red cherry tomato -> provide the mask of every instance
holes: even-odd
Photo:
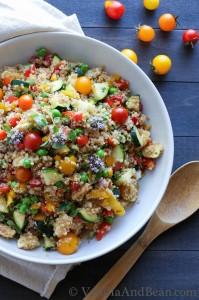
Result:
[[[135,117],[132,117],[132,120],[135,126],[138,122],[139,120],[139,118],[137,116],[133,116]]]
[[[24,140],[24,144],[25,148],[29,149],[30,150],[34,151],[38,149],[42,143],[42,139],[40,135],[38,133],[34,132],[29,132],[29,133],[25,135]]]
[[[128,110],[121,106],[119,107],[117,107],[112,110],[112,120],[118,123],[125,123],[127,121],[128,115]]]
[[[73,192],[77,191],[80,187],[80,184],[76,182],[72,181],[71,181],[69,185],[72,192]]]
[[[9,192],[11,188],[10,187],[7,183],[4,183],[0,185],[0,195],[6,193],[8,193]]]
[[[15,127],[17,124],[19,120],[19,118],[18,117],[14,117],[9,120],[9,124],[11,127]]]
[[[105,1],[104,4],[106,12],[106,13],[109,17],[113,19],[117,19],[121,18],[125,11],[125,7],[124,6],[121,2],[117,1]]]
[[[28,181],[32,178],[32,174],[30,170],[23,167],[19,167],[16,171],[16,174],[15,175],[19,182],[23,182],[24,183]]]
[[[76,140],[79,147],[80,145],[80,147],[86,145],[89,139],[88,136],[87,136],[82,135],[78,136]]]
[[[98,241],[100,241],[109,230],[110,232],[111,226],[111,224],[107,222],[103,222],[100,227],[98,231],[95,236]]]
[[[128,87],[128,82],[126,80],[122,79],[118,80],[116,80],[117,87],[121,90],[126,90]]]
[[[0,140],[4,140],[7,136],[7,134],[5,130],[0,130]]]
[[[28,110],[28,109],[32,108],[32,106],[34,102],[31,96],[27,95],[22,95],[18,100],[18,104],[21,109],[24,110]]]
[[[42,181],[40,180],[42,179],[36,178],[32,178],[29,182],[31,188],[40,187],[44,186],[43,185]]]
[[[25,148],[24,144],[23,143],[19,143],[17,146],[18,150],[24,150]]]
[[[10,103],[10,104],[15,101],[18,100],[18,97],[14,96],[16,95],[12,95],[8,97],[5,101]]]
[[[182,38],[185,45],[188,45],[193,47],[193,45],[194,45],[198,42],[199,38],[199,33],[195,30],[191,29],[187,29],[189,30],[186,30],[183,34]]]
[[[113,216],[113,214],[114,214],[112,209],[109,210],[105,209],[104,210],[104,216],[107,217]]]

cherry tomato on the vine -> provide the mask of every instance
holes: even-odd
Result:
[[[192,29],[187,29],[189,30],[184,31],[182,38],[185,45],[188,45],[193,47],[193,45],[194,45],[198,42],[199,38],[199,34],[196,30]]]
[[[130,49],[124,49],[120,52],[127,57],[135,63],[137,64],[138,60],[136,53],[132,50]]]
[[[158,22],[160,29],[167,32],[171,31],[176,27],[177,21],[177,17],[176,17],[172,14],[168,13],[164,13],[166,14],[161,15]]]
[[[121,18],[125,11],[125,7],[124,6],[121,2],[117,1],[105,1],[104,4],[106,12],[106,13],[109,17],[113,19],[117,19]]]
[[[143,0],[143,4],[146,9],[150,10],[154,10],[158,8],[159,4],[160,1],[158,0]]]
[[[150,26],[146,25],[139,25],[137,29],[137,36],[141,41],[146,42],[151,42],[155,37],[155,33],[154,29]]]
[[[160,75],[164,75],[165,74],[170,70],[171,66],[171,61],[169,57],[165,55],[160,55],[156,56],[151,62],[151,65],[156,74]]]
[[[78,90],[76,91],[82,94],[86,94],[86,95],[90,93],[92,89],[92,87],[91,80],[86,76],[82,76],[78,78],[75,85],[75,89]]]
[[[34,151],[38,149],[42,143],[42,139],[40,135],[37,133],[32,131],[32,132],[27,133],[24,138],[24,144],[25,148],[29,149],[30,150]]]
[[[27,95],[22,95],[18,100],[18,104],[21,109],[24,110],[28,110],[28,109],[32,108],[32,106],[34,102],[31,96]]]
[[[112,110],[112,120],[118,123],[125,123],[128,117],[128,110],[121,106],[119,107],[117,107]]]

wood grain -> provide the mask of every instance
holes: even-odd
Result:
[[[179,20],[180,26],[177,28],[184,29],[195,27],[195,29],[199,28],[199,24],[195,22],[198,18],[199,9],[198,8],[198,0],[184,1],[186,0],[161,0],[161,3],[157,10],[151,12],[145,9],[142,4],[143,0],[123,0],[122,2],[125,6],[126,10],[124,16],[119,20],[112,20],[107,17],[104,10],[104,1],[94,0],[92,2],[92,4],[90,0],[84,0],[81,4],[80,0],[69,0],[65,1],[61,0],[46,0],[55,6],[68,15],[76,13],[82,27],[103,27],[126,28],[132,28],[137,25],[141,23],[146,23],[154,27],[154,28],[158,28],[158,19],[161,14],[169,12],[174,14],[175,16],[179,15]]]

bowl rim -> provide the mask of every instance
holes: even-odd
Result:
[[[146,216],[140,220],[139,225],[133,230],[132,234],[126,236],[120,241],[110,246],[104,250],[99,253],[94,253],[85,255],[84,258],[75,258],[71,255],[67,257],[70,257],[69,261],[65,262],[66,256],[60,256],[60,259],[54,259],[46,257],[45,262],[43,258],[33,257],[28,257],[28,255],[15,252],[5,248],[0,244],[0,251],[13,257],[29,262],[54,265],[59,264],[73,264],[91,260],[104,255],[114,250],[119,247],[135,235],[147,222],[149,220],[156,209],[164,194],[169,181],[173,165],[174,153],[174,139],[172,127],[169,115],[167,109],[161,96],[159,92],[155,86],[152,81],[140,67],[134,63],[135,62],[130,61],[134,66],[150,84],[151,87],[158,98],[160,98],[161,109],[163,110],[164,115],[166,119],[167,127],[169,149],[167,154],[168,158],[167,171],[164,178],[164,184],[160,188],[157,198],[157,200],[151,208]],[[91,41],[97,45],[98,44],[108,48],[115,52],[119,53],[123,56],[122,60],[123,59],[129,62],[129,59],[120,53],[120,51],[113,47],[105,43],[93,38],[77,34],[62,32],[42,32],[30,33],[12,38],[1,43],[0,48],[4,47],[17,41],[23,41],[30,37],[34,38],[34,36],[47,36],[52,35],[59,36],[71,36],[78,39]]]

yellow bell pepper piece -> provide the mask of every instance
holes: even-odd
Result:
[[[60,92],[66,96],[70,97],[71,98],[75,98],[75,94],[73,90],[71,89],[72,90],[68,89],[70,90],[63,90]]]
[[[43,143],[44,142],[48,140],[49,138],[50,137],[46,136],[42,138]]]
[[[121,77],[117,74],[112,74],[112,76],[110,76],[116,80],[120,80]]]
[[[12,189],[7,195],[7,207],[10,206],[13,201],[14,198],[16,194]]]
[[[52,82],[56,80],[57,78],[56,74],[53,74],[50,79]]]
[[[73,155],[69,157],[70,161],[72,161],[76,163],[76,159],[74,155]]]
[[[42,213],[38,213],[34,215],[33,219],[36,221],[45,221],[46,217],[46,215]]]
[[[115,160],[113,156],[111,155],[109,155],[105,157],[105,162],[107,167],[110,167],[114,164]]]
[[[97,199],[102,200],[101,205],[104,207],[108,207],[110,206],[113,210],[116,216],[121,216],[125,214],[125,211],[121,204],[119,202],[109,191],[105,190],[92,190],[91,192],[87,194],[86,198],[87,200],[92,199]]]
[[[65,175],[70,175],[75,171],[76,167],[76,163],[75,163],[72,161],[65,160],[61,160],[60,162],[59,160],[58,169],[61,170],[59,171]]]
[[[20,189],[25,192],[27,190],[27,186],[26,183],[20,183],[19,186]]]
[[[56,152],[57,153],[61,155],[64,155],[65,153],[65,155],[69,153],[70,149],[67,147],[64,149],[57,149]]]
[[[5,110],[5,104],[4,103],[0,103],[0,108],[1,110]]]
[[[61,161],[61,156],[59,155],[57,155],[54,157],[55,161]]]

